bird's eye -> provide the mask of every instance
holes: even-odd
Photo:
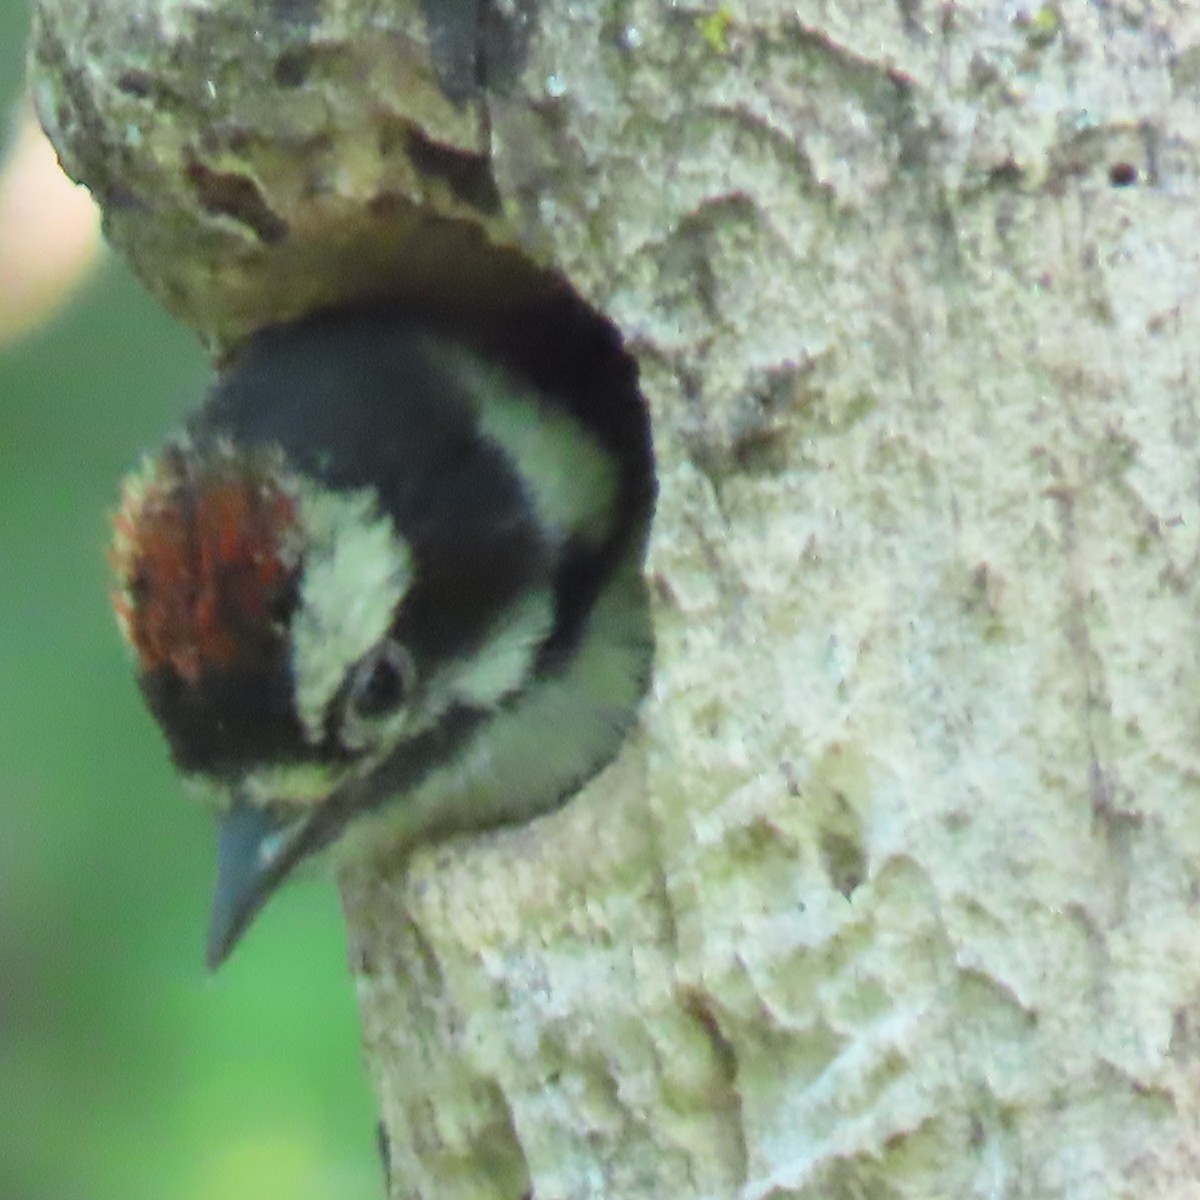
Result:
[[[349,702],[356,715],[367,719],[382,716],[399,708],[409,699],[415,679],[415,667],[407,649],[389,638],[378,645],[361,660],[354,670],[349,689]]]

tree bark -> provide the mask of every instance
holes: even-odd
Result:
[[[1200,17],[1184,4],[795,3],[495,2],[511,54],[481,94],[448,100],[455,76],[416,6],[336,0],[247,5],[245,0],[39,0],[35,52],[39,105],[66,164],[105,202],[110,233],[154,290],[215,346],[296,310],[419,276],[422,286],[536,279],[525,260],[561,273],[617,323],[638,355],[654,416],[661,488],[652,552],[659,662],[642,729],[616,764],[560,812],[525,826],[441,843],[342,880],[353,964],[390,1153],[392,1197],[478,1198],[1185,1197],[1200,1188],[1200,711],[1197,558],[1200,523],[1200,188]],[[472,162],[490,171],[496,194],[462,188]],[[435,254],[410,257],[432,229],[447,235]]]

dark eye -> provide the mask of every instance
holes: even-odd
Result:
[[[371,651],[356,667],[349,688],[349,702],[357,715],[367,718],[379,717],[402,706],[409,697],[415,677],[414,666],[410,655],[402,646],[388,639]]]

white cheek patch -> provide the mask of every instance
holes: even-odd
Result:
[[[302,484],[299,490],[299,525],[306,537],[299,602],[291,624],[294,687],[297,713],[313,743],[322,738],[326,711],[350,668],[385,635],[413,577],[411,553],[389,517],[379,513],[370,491],[337,494]]]

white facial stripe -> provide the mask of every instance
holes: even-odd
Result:
[[[553,624],[553,599],[549,592],[538,592],[525,597],[490,634],[486,642],[471,656],[451,661],[420,687],[420,702],[413,708],[404,709],[372,725],[372,739],[378,746],[391,747],[403,738],[413,738],[434,727],[452,706],[460,704],[487,709],[498,705],[504,698],[524,685],[532,670],[534,657]]]
[[[313,742],[321,738],[327,706],[341,685],[349,668],[384,636],[412,580],[412,562],[408,548],[389,517],[379,513],[369,491],[337,494],[302,483],[299,488],[299,525],[306,539],[299,605],[292,622],[293,667],[297,712]]]
[[[495,443],[513,463],[542,524],[564,535],[574,534],[599,542],[608,531],[617,482],[613,459],[585,428],[564,413],[515,391],[512,381],[504,373],[474,360],[463,362],[456,358],[452,365],[454,372],[465,378],[477,408],[477,419],[481,433]]]
[[[278,803],[293,805],[298,808],[315,807],[333,792],[341,778],[336,771],[322,764],[297,763],[277,766],[262,767],[245,775],[239,783],[239,791],[247,802],[263,806]]]
[[[553,600],[548,591],[530,594],[506,614],[501,624],[489,634],[488,640],[469,659],[460,661],[447,671],[449,689],[454,700],[476,707],[491,708],[523,684],[531,672],[534,658],[541,643],[550,633],[553,623]]]

